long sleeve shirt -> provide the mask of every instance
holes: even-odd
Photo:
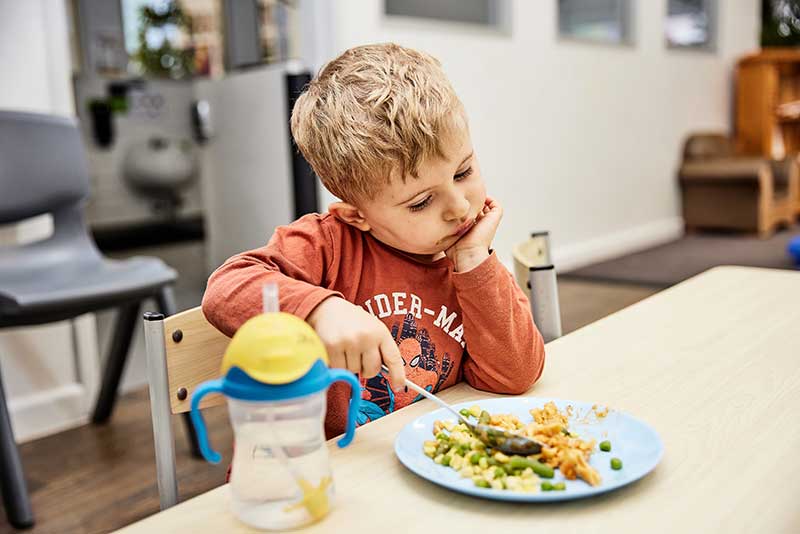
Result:
[[[463,379],[477,389],[506,394],[519,394],[527,391],[542,373],[544,362],[544,342],[533,322],[527,298],[494,253],[476,267],[466,272],[454,272],[452,262],[446,257],[431,263],[420,262],[330,215],[310,214],[287,226],[278,227],[267,246],[234,256],[214,272],[209,279],[202,306],[206,319],[229,337],[249,318],[262,311],[262,285],[272,281],[279,286],[280,309],[304,319],[327,297],[337,296],[362,307],[384,323],[397,343],[404,363],[407,378],[434,393]],[[369,378],[361,377],[362,401],[357,420],[361,425],[408,405],[422,397],[412,390],[393,392],[384,374]],[[343,433],[347,417],[350,387],[335,382],[328,391],[328,409],[325,425],[328,438]]]

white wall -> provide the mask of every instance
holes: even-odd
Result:
[[[94,318],[89,314],[80,318],[73,324],[66,322],[28,328],[0,329],[0,366],[16,438],[21,441],[84,421],[94,396],[97,382],[97,347]],[[74,116],[70,76],[67,15],[64,0],[0,0],[0,109],[12,109]],[[0,227],[0,246],[38,239],[47,236],[51,229],[50,219],[40,217],[19,225]]]
[[[531,230],[550,230],[556,266],[562,270],[676,237],[682,233],[678,192],[675,177],[683,137],[693,129],[729,129],[732,69],[736,57],[757,47],[759,0],[719,1],[719,39],[716,53],[667,50],[662,40],[666,0],[635,2],[635,45],[618,47],[559,41],[556,34],[556,0],[511,1],[512,32],[510,36],[470,30],[462,26],[404,20],[384,20],[382,0],[338,0],[334,6],[333,53],[364,43],[390,41],[421,49],[438,56],[470,114],[472,137],[491,191],[505,206],[506,214],[494,246],[508,263],[512,244],[525,239]]]

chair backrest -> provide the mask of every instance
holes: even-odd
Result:
[[[162,511],[178,502],[174,440],[170,415],[190,411],[191,396],[200,383],[218,377],[222,358],[230,339],[210,324],[205,318],[199,306],[164,319],[162,314],[145,313],[144,323],[147,358],[147,367],[156,458],[158,486]],[[201,404],[201,409],[225,403],[224,397],[217,395],[208,395]]]
[[[514,272],[515,278],[518,284],[530,299],[530,290],[528,285],[529,279],[528,275],[530,267],[537,267],[552,264],[550,248],[549,232],[545,231],[531,233],[529,239],[523,242],[515,244],[512,249],[512,253],[514,265]]]
[[[62,117],[11,111],[0,111],[0,224],[13,223],[42,214],[62,211],[66,208],[82,204],[89,195],[88,168],[80,133],[74,120]]]
[[[518,284],[529,298],[533,319],[546,343],[562,335],[560,308],[558,296],[556,273],[552,261],[550,246],[549,231],[533,232],[528,240],[517,244],[513,247],[512,252],[514,263],[514,273]]]
[[[199,306],[164,319],[164,340],[166,348],[166,359],[171,409],[172,414],[184,413],[190,410],[190,403],[193,392],[200,383],[219,377],[222,358],[230,339],[208,322]],[[225,403],[223,397],[211,394],[205,397],[199,406],[205,408]]]

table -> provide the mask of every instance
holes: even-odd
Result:
[[[652,425],[660,434],[666,450],[662,462],[649,476],[620,490],[590,499],[553,504],[516,504],[477,499],[451,492],[413,475],[397,461],[392,442],[402,426],[437,407],[426,399],[359,429],[352,445],[342,450],[329,443],[337,491],[336,507],[326,519],[301,532],[528,532],[746,532],[800,532],[800,280],[800,272],[719,266],[548,344],[544,376],[526,395],[595,402],[631,413]],[[219,533],[255,532],[229,513],[225,485],[120,530],[125,534],[164,532]],[[496,396],[460,384],[441,393],[448,402],[457,402]]]

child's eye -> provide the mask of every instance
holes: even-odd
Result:
[[[428,196],[423,200],[417,203],[410,206],[409,207],[410,210],[415,212],[423,209],[429,205],[431,201],[432,197]]]
[[[463,180],[472,174],[474,168],[470,167],[464,171],[455,175],[454,178],[455,181],[459,181]]]

